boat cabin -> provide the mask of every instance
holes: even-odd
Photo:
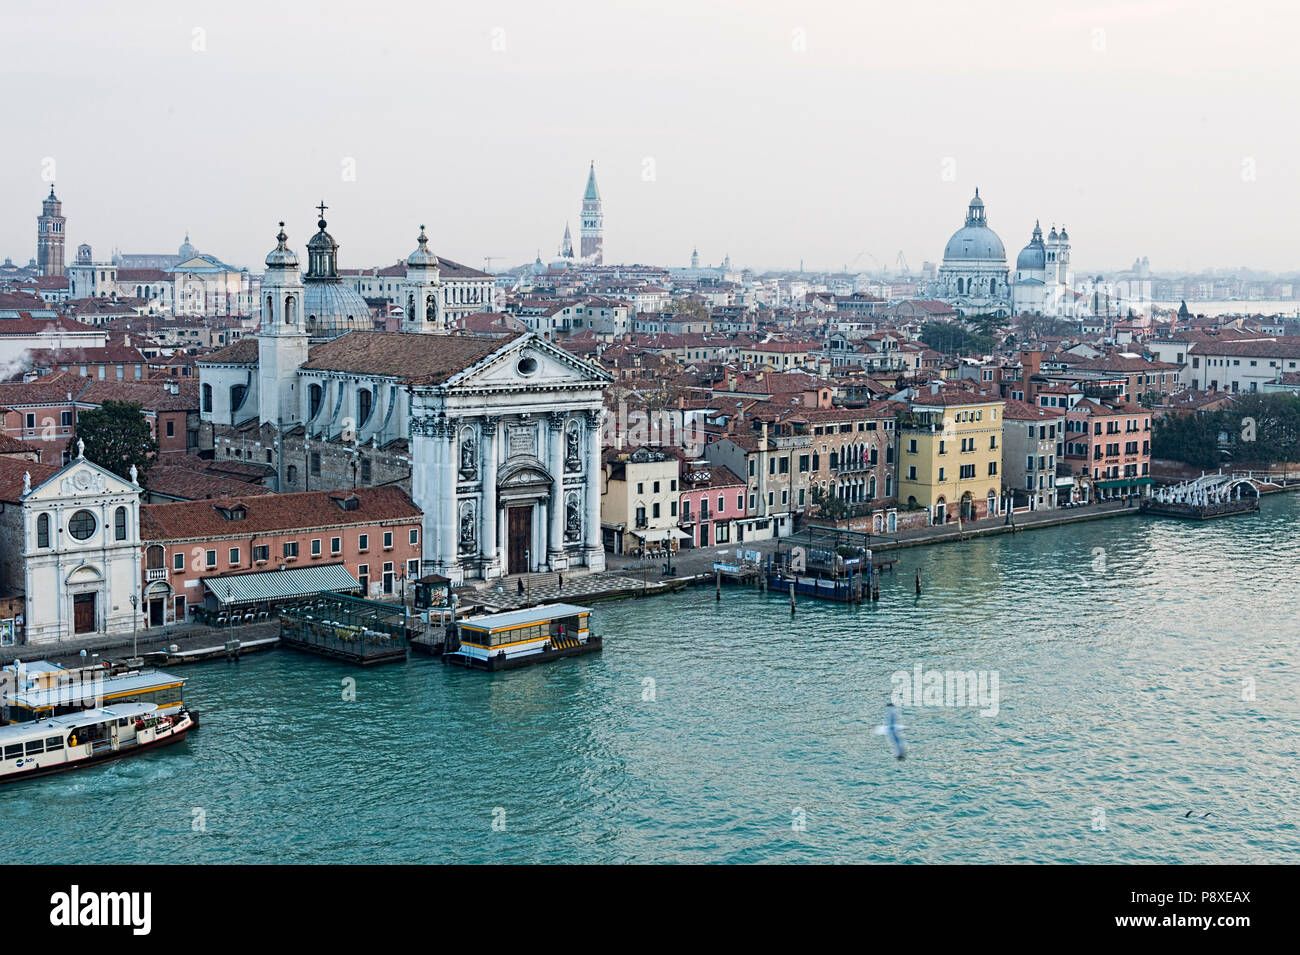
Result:
[[[182,710],[185,679],[157,669],[111,671],[105,663],[69,669],[46,660],[25,664],[20,662],[0,668],[0,723],[24,723],[116,704],[145,703],[157,706],[161,715],[172,716]]]
[[[443,653],[443,661],[490,670],[526,665],[561,656],[601,650],[602,640],[591,633],[589,622],[591,609],[562,602],[464,619],[455,624],[455,644]]]

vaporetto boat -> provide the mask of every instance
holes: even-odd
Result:
[[[96,765],[177,742],[196,726],[195,720],[183,709],[173,716],[163,715],[155,704],[125,703],[106,708],[86,710],[44,720],[0,727],[0,783],[8,782]]]

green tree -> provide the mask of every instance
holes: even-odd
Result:
[[[963,326],[952,322],[930,322],[923,325],[920,336],[923,343],[933,350],[949,355],[987,354],[993,351],[995,342],[992,334],[974,333]]]
[[[847,519],[850,515],[850,506],[843,500],[835,495],[825,493],[820,486],[814,485],[811,494],[811,504],[818,509],[821,517],[836,522]]]
[[[83,441],[85,458],[129,480],[131,466],[137,467],[139,484],[144,485],[146,473],[158,452],[158,444],[143,414],[139,403],[109,400],[103,402],[101,408],[78,413],[75,433],[70,440],[68,448],[71,456],[76,456],[78,440]]]

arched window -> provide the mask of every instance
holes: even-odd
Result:
[[[319,412],[322,402],[322,390],[321,385],[313,383],[309,387],[308,391],[309,397],[309,403],[308,416],[309,420],[314,418]]]
[[[990,279],[989,285],[989,289],[990,295],[995,294],[996,288],[996,279]]]
[[[42,514],[38,516],[37,525],[37,546],[43,548],[50,546],[50,519],[48,514]]]
[[[296,324],[295,303],[293,295],[286,295],[285,299],[284,314],[284,324],[289,325]]]
[[[123,506],[119,506],[115,511],[114,518],[114,526],[115,540],[119,541],[123,541],[127,539],[127,508]]]
[[[358,416],[359,426],[364,426],[367,422],[371,414],[373,402],[373,393],[368,389],[361,389],[358,393]]]
[[[230,404],[232,412],[239,410],[242,406],[248,390],[246,385],[232,385],[230,391]]]
[[[202,384],[202,410],[208,413],[212,413],[212,397],[213,393],[211,384]]]

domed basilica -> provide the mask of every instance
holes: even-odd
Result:
[[[1003,242],[987,223],[984,203],[977,190],[969,205],[965,224],[947,241],[934,295],[955,306],[960,316],[1031,314],[1062,316],[1078,312],[1078,297],[1071,292],[1069,237],[1064,228],[1058,232],[1054,226],[1045,241],[1037,221],[1029,243],[1018,255],[1014,275],[1009,272]]]

